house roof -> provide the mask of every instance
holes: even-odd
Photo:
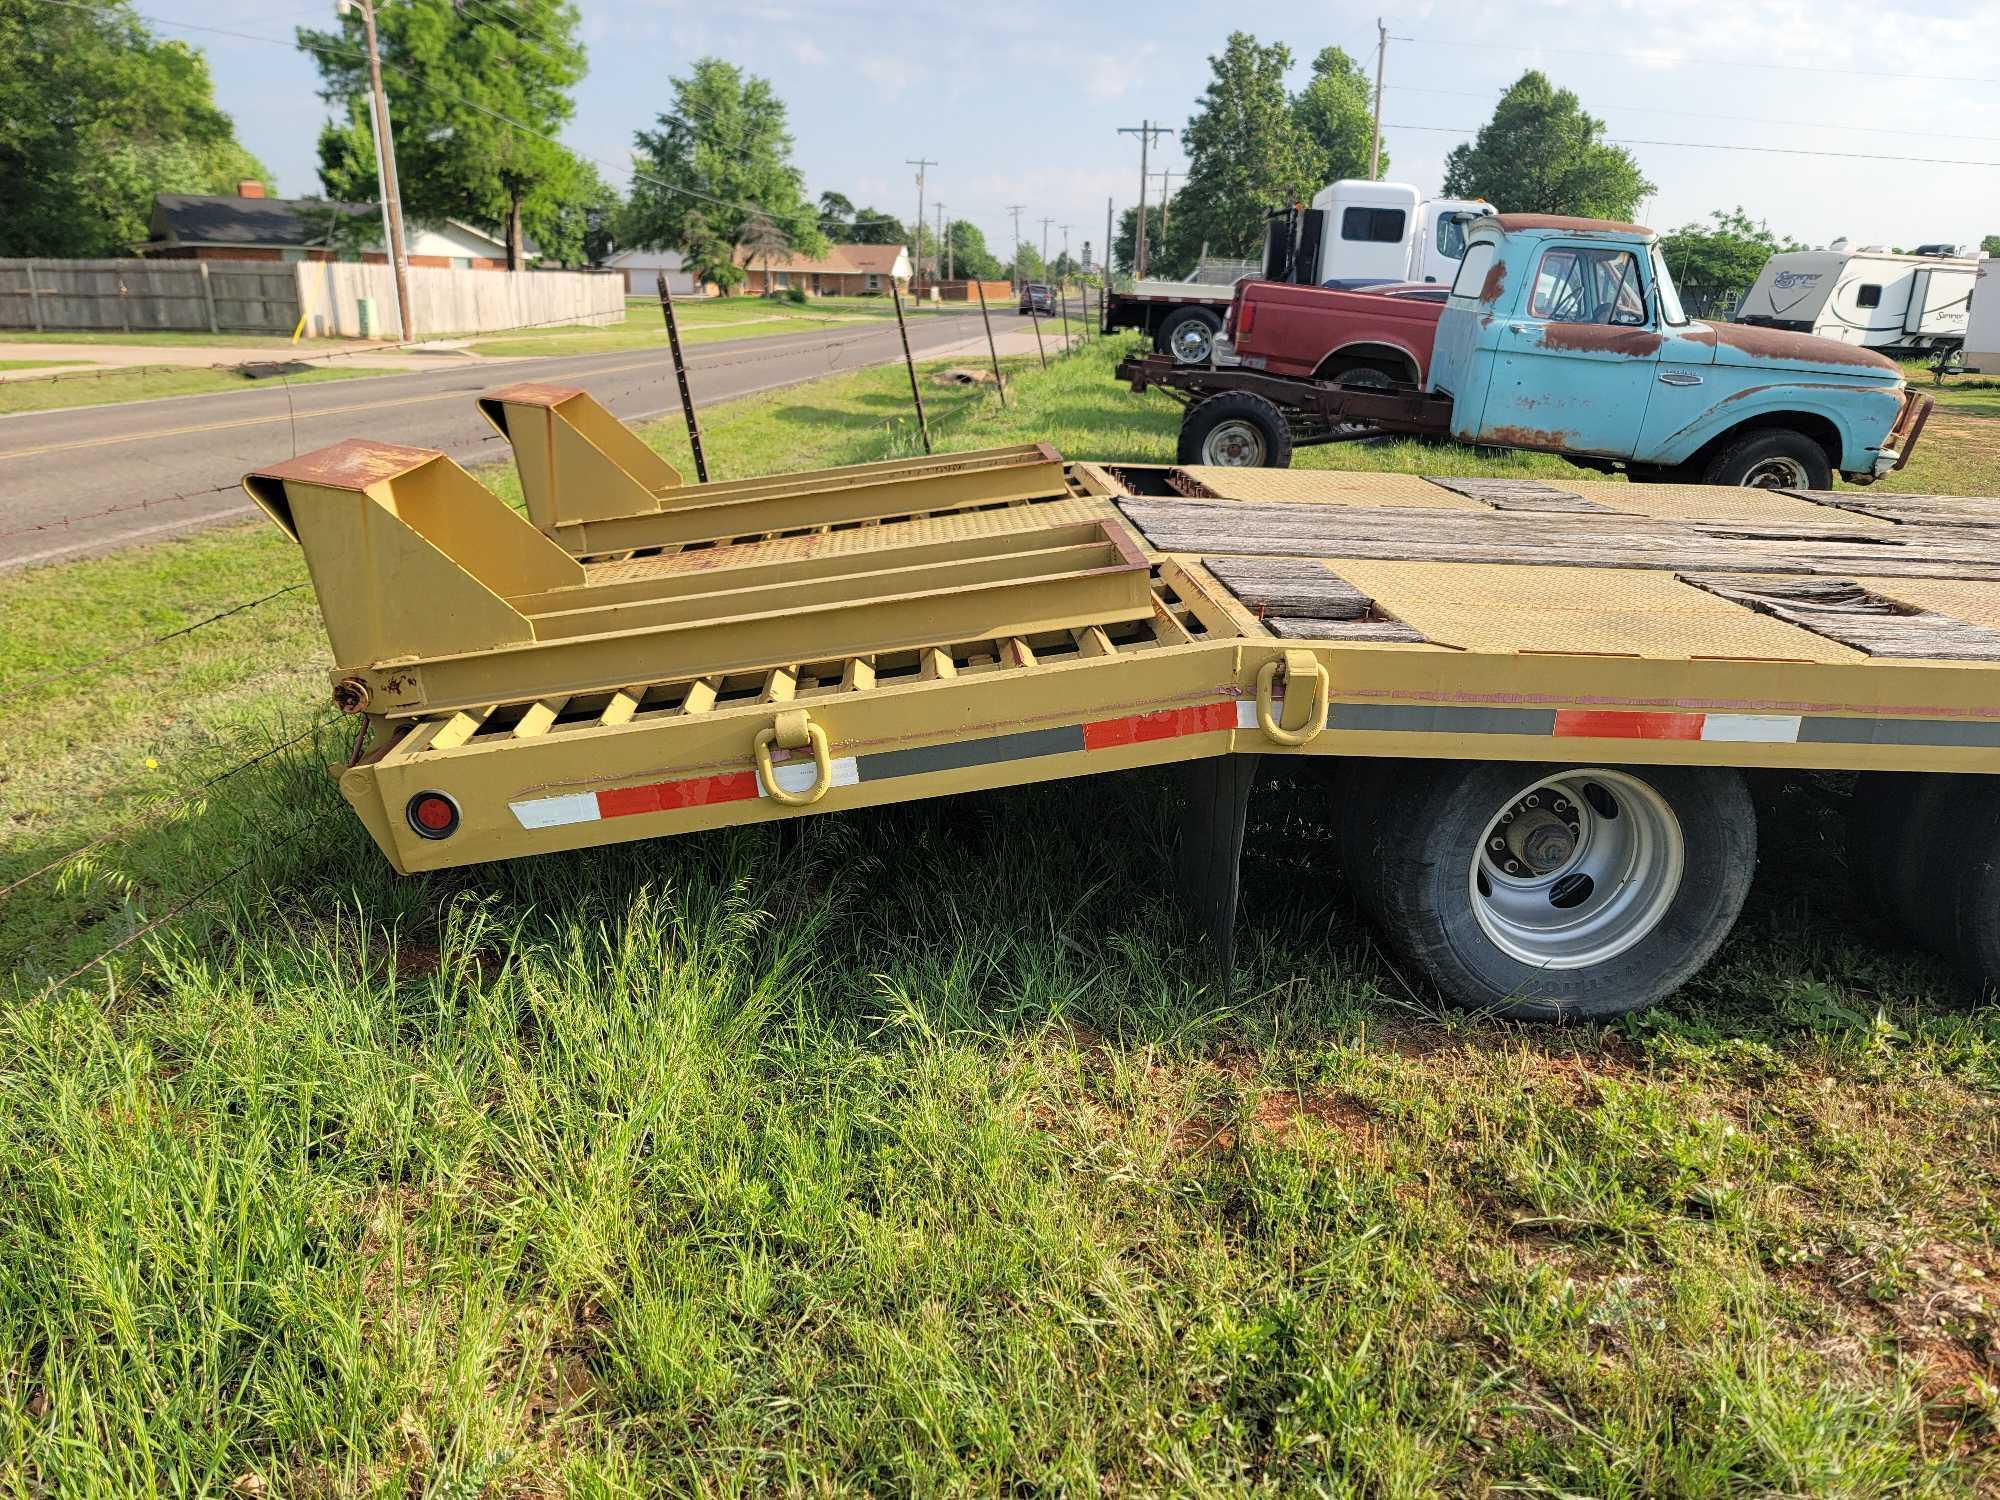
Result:
[[[380,211],[378,204],[339,203],[316,199],[249,198],[231,195],[157,194],[149,224],[150,243],[208,245],[307,247],[325,243],[325,216],[329,211],[373,223]],[[445,222],[462,233],[500,248],[504,254],[504,240],[480,228],[454,219]]]
[[[680,270],[685,269],[685,257],[682,251],[639,248],[626,248],[607,256],[603,262],[605,266],[622,268]]]
[[[864,274],[891,275],[906,253],[903,245],[833,244],[824,257],[814,258],[790,254],[769,256],[769,266],[772,271],[829,274]],[[765,257],[746,250],[738,250],[739,264],[764,268]]]

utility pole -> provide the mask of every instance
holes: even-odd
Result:
[[[1113,239],[1114,205],[1111,197],[1107,196],[1106,232],[1103,247],[1103,288],[1107,290],[1111,287],[1114,272]]]
[[[1118,133],[1138,135],[1142,142],[1141,189],[1135,235],[1134,264],[1135,279],[1144,279],[1147,268],[1147,239],[1146,196],[1149,172],[1148,157],[1150,144],[1154,138],[1171,134],[1169,128],[1152,126],[1148,119],[1139,127],[1118,127]]]
[[[1067,279],[1070,264],[1069,257],[1070,243],[1069,239],[1070,231],[1074,226],[1067,224],[1058,225],[1063,234],[1063,259],[1065,267],[1065,279]]]
[[[1042,250],[1043,267],[1045,279],[1049,274],[1048,237],[1049,226],[1055,221],[1050,217],[1044,217],[1039,221],[1043,229]]]
[[[1379,175],[1383,86],[1387,42],[1390,38],[1382,19],[1378,16],[1378,53],[1369,175],[1371,180],[1377,179]]]
[[[941,201],[935,205],[937,214],[937,246],[934,263],[934,279],[936,270],[942,265],[947,270],[944,279],[949,280],[948,248],[945,234],[944,205]]]
[[[1018,251],[1021,243],[1020,216],[1026,206],[1018,204],[1008,206],[1006,211],[1013,217],[1013,236],[1015,243],[1010,252],[1010,261],[1013,271],[1014,288],[1017,294],[1022,283],[1018,261]]]
[[[400,336],[403,341],[413,340],[415,333],[407,282],[407,257],[405,253],[401,204],[388,103],[382,82],[373,0],[340,0],[343,12],[350,4],[358,8],[363,20],[375,126],[375,140],[387,252],[396,288]]]
[[[1171,177],[1175,175],[1184,175],[1168,169],[1159,174],[1162,178],[1161,200],[1162,216],[1162,240],[1167,239],[1171,193]]]
[[[916,263],[915,267],[916,279],[921,281],[923,277],[923,254],[921,241],[924,224],[924,202],[925,172],[928,166],[938,164],[934,159],[906,159],[906,163],[917,167],[918,206],[914,229],[916,243],[913,247]]]

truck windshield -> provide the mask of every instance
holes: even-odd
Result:
[[[1478,215],[1465,212],[1454,212],[1441,215],[1436,227],[1436,248],[1441,256],[1454,260],[1461,259],[1465,253],[1467,227]]]
[[[1661,317],[1664,323],[1674,326],[1684,325],[1689,321],[1661,249],[1656,245],[1652,248],[1651,256],[1655,279],[1658,288]]]

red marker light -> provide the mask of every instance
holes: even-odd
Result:
[[[460,822],[459,809],[453,800],[442,792],[426,791],[414,795],[407,804],[406,813],[410,826],[419,836],[429,839],[443,839],[455,832]]]

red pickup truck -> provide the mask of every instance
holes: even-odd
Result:
[[[1390,283],[1359,290],[1338,290],[1265,281],[1247,281],[1239,285],[1225,325],[1226,348],[1217,350],[1219,363],[1232,354],[1244,367],[1277,375],[1332,381],[1346,385],[1384,387],[1399,383],[1421,386],[1427,377],[1438,323],[1450,288],[1432,283]]]

